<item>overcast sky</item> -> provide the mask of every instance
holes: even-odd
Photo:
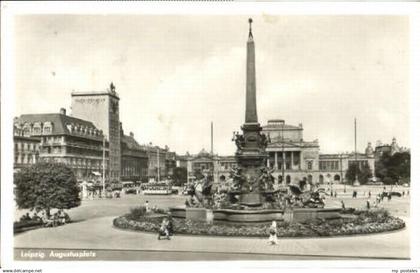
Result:
[[[247,16],[160,16],[114,15],[110,16],[32,15],[16,17],[16,114],[58,112],[60,107],[70,108],[71,91],[105,90],[112,80],[120,96],[120,118],[126,133],[133,131],[139,143],[166,145],[178,153],[197,153],[201,148],[210,149],[210,121],[214,122],[214,151],[224,155],[234,153],[235,145],[231,141],[232,131],[237,131],[244,120],[246,43],[248,32]],[[259,121],[263,126],[269,119],[280,118],[293,125],[303,124],[305,141],[318,139],[323,153],[351,151],[354,143],[353,126],[354,116],[358,119],[358,148],[363,151],[369,140],[374,144],[378,139],[388,144],[394,136],[400,145],[409,147],[409,26],[407,17],[389,16],[254,16],[253,31],[256,49],[257,103]]]

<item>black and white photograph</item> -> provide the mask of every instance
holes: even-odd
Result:
[[[239,269],[250,262],[253,267],[274,265],[277,272],[291,267],[323,265],[351,268],[375,266],[385,272],[418,272],[416,221],[417,207],[413,205],[418,194],[412,161],[419,139],[413,139],[418,93],[413,82],[413,31],[420,5],[397,12],[347,12],[342,8],[335,13],[326,9],[319,13],[286,12],[279,6],[238,6],[236,11],[220,5],[216,11],[197,7],[197,13],[177,8],[163,12],[149,5],[145,11],[130,3],[118,12],[91,8],[77,13],[34,8],[34,12],[11,12],[20,5],[8,2],[1,7],[9,15],[2,22],[2,43],[5,29],[10,39],[2,49],[2,129],[2,212],[2,269],[6,272],[29,269],[33,272],[56,272],[61,264],[78,262],[79,269],[104,262],[150,262],[146,271],[163,264],[169,271],[174,263],[221,267],[224,262]],[[101,264],[102,271],[112,270]]]

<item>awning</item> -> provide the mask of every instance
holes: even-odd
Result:
[[[92,171],[92,175],[93,174],[97,176],[101,176],[101,173],[94,171]]]

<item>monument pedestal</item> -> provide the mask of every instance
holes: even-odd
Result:
[[[240,195],[240,204],[243,205],[251,207],[256,207],[261,205],[262,203],[262,198],[260,193],[244,193]]]
[[[189,220],[204,222],[208,221],[207,220],[207,209],[205,208],[186,208],[186,219]]]

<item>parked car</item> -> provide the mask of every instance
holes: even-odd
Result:
[[[137,194],[137,189],[135,188],[127,188],[126,190],[125,188],[125,193],[128,194]]]

